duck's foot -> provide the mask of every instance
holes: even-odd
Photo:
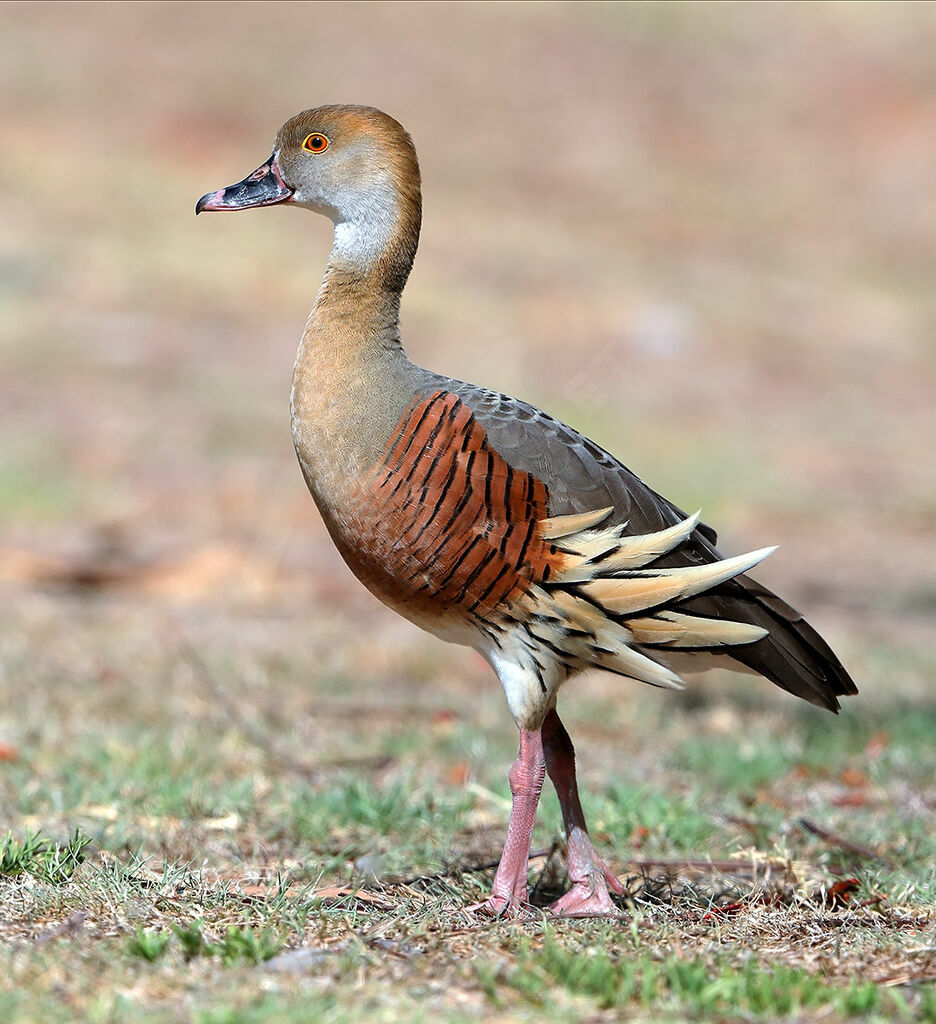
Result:
[[[615,904],[610,896],[609,887],[602,876],[595,880],[593,889],[587,882],[576,882],[566,894],[549,906],[548,911],[551,915],[561,917],[603,917],[624,918],[624,914]]]
[[[527,858],[519,859],[506,853],[499,865],[493,882],[491,894],[485,901],[466,907],[466,913],[489,919],[512,920],[532,917],[537,913],[529,902],[529,896],[527,876]]]
[[[607,916],[619,918],[625,916],[611,899],[611,891],[619,895],[624,894],[624,888],[618,879],[598,856],[587,833],[581,828],[573,827],[568,838],[568,865],[572,888],[548,908],[552,916],[581,917]]]
[[[545,773],[545,766],[541,732],[521,729],[519,754],[508,774],[512,797],[512,804],[504,850],[494,878],[491,895],[487,900],[468,908],[467,912],[500,919],[531,916],[535,913],[529,905],[527,876],[530,842],[536,811]]]

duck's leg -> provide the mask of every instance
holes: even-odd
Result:
[[[620,895],[625,891],[617,878],[598,856],[589,838],[576,783],[574,748],[570,738],[554,708],[548,712],[542,727],[542,734],[546,769],[558,795],[567,839],[568,867],[572,888],[549,908],[552,913],[562,916],[622,916],[611,899],[609,889]]]
[[[545,776],[545,762],[542,731],[521,729],[519,753],[508,774],[508,778],[512,795],[512,804],[504,850],[494,878],[491,896],[484,902],[468,909],[495,916],[517,916],[528,904],[528,863],[531,840],[537,807]]]

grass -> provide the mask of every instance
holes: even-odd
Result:
[[[931,181],[933,10],[911,5],[316,5],[243,5],[220,21],[210,5],[10,5],[0,6],[6,219],[0,254],[0,1019],[14,1023],[234,1022],[727,1020],[829,1022],[934,1018],[936,863],[932,439],[935,305],[930,266],[936,230]],[[461,911],[486,894],[505,831],[515,734],[490,670],[467,653],[442,647],[376,605],[342,567],[298,477],[288,434],[289,366],[328,245],[328,224],[284,211],[194,221],[192,201],[256,167],[280,118],[320,99],[378,102],[411,128],[422,158],[426,203],[422,247],[402,310],[407,351],[430,367],[532,399],[591,434],[669,497],[713,521],[731,553],[781,541],[763,577],[809,615],[852,670],[863,693],[835,719],[749,678],[692,680],[684,694],[652,693],[617,678],[585,676],[563,692],[563,715],[577,744],[584,805],[597,846],[627,885],[621,922],[478,922]],[[539,905],[565,888],[558,807],[544,796],[529,874]]]
[[[180,641],[179,608],[135,585],[87,592],[28,589],[0,628],[0,661],[7,707],[17,709],[0,732],[0,816],[10,829],[0,847],[0,1005],[10,1020],[300,1020],[305,1010],[323,1019],[561,1020],[613,1013],[626,1017],[836,1020],[932,1016],[936,895],[932,733],[936,709],[924,693],[914,698],[915,667],[895,676],[896,695],[862,694],[836,718],[797,703],[757,680],[713,676],[678,694],[658,693],[603,675],[576,680],[564,694],[567,722],[578,747],[584,805],[597,844],[629,889],[623,922],[478,923],[460,911],[484,896],[499,852],[510,798],[504,776],[516,740],[487,667],[435,644],[365,603],[373,629],[352,637],[341,625],[355,604],[311,624],[345,639],[323,644],[286,584],[282,600],[246,606],[223,596],[185,605],[185,641]],[[560,854],[531,862],[535,900],[545,904],[567,885]],[[548,852],[562,835],[555,798],[547,792],[534,839],[535,850]],[[850,877],[858,887],[840,901],[825,894]],[[851,662],[862,682],[869,672],[855,643]]]
[[[15,877],[26,873],[51,884],[61,883],[70,879],[76,868],[85,860],[85,849],[93,841],[76,828],[72,839],[61,844],[42,840],[38,833],[34,834],[27,831],[21,841],[10,832],[0,843],[0,876]]]
[[[238,641],[240,671],[224,677],[225,704],[176,649],[140,665],[134,687],[124,684],[118,642],[111,673],[70,677],[67,693],[43,699],[46,728],[23,733],[15,757],[2,764],[3,815],[16,826],[2,843],[0,989],[10,1020],[64,1020],[77,1009],[91,1020],[290,1020],[312,1011],[324,1020],[352,1020],[369,1006],[376,1019],[562,1019],[606,1012],[657,1019],[933,1019],[934,876],[931,706],[853,702],[838,720],[798,707],[764,687],[740,695],[728,680],[698,685],[688,698],[646,692],[600,677],[579,683],[569,726],[578,739],[585,805],[597,842],[625,880],[630,894],[623,922],[480,924],[464,918],[459,908],[483,896],[492,872],[464,870],[497,858],[506,818],[507,791],[503,775],[513,744],[496,689],[464,665],[441,701],[430,688],[420,731],[408,726],[410,690],[390,674],[369,721],[362,712],[370,677],[344,677],[342,700],[332,699],[330,676],[310,677],[290,658],[267,659],[264,633]],[[105,597],[86,608],[75,637],[83,651],[118,609],[134,636],[126,607]],[[559,856],[531,862],[535,898],[545,903],[566,884]],[[111,701],[111,721],[73,732],[65,704]],[[560,835],[556,802],[547,795],[534,843],[545,851]],[[29,723],[36,698],[24,677],[10,689]],[[822,896],[837,880],[856,877],[858,889],[840,903]],[[224,665],[232,650],[206,641],[200,652],[207,666]],[[134,718],[151,722],[145,746],[132,744]],[[152,705],[148,680],[162,678],[162,701]],[[431,657],[410,678],[437,677]],[[820,823],[831,840],[802,828],[802,818]],[[756,882],[749,871],[751,847],[762,859]],[[229,709],[253,706],[257,710],[243,722]],[[836,835],[868,849],[864,855],[837,842]],[[268,620],[268,628],[282,641],[283,621]]]
[[[886,1020],[901,1018],[928,1021],[936,1020],[936,994],[932,988],[917,989],[906,994],[855,978],[845,983],[831,984],[818,975],[784,965],[768,966],[751,959],[739,963],[725,956],[702,960],[673,955],[654,956],[636,951],[633,959],[611,956],[603,946],[571,948],[548,932],[540,948],[523,950],[514,966],[497,978],[485,966],[478,968],[479,977],[495,1006],[506,989],[514,989],[534,1005],[542,1006],[556,986],[593,1001],[600,1009],[636,1009],[652,1012],[655,1019],[709,1019],[729,1014],[746,1018],[789,1019],[817,1013],[843,1019],[856,1017]]]
[[[267,929],[257,931],[250,927],[229,926],[218,940],[213,940],[205,936],[202,922],[195,921],[184,925],[174,924],[171,932],[147,931],[140,924],[135,935],[128,940],[127,947],[129,954],[153,963],[170,951],[170,946],[176,947],[187,963],[197,957],[217,957],[225,965],[241,962],[260,964],[272,959],[283,946],[283,941]]]

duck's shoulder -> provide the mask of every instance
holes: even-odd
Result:
[[[450,404],[458,403],[467,409],[485,435],[486,441],[513,469],[531,473],[548,488],[550,515],[579,513],[614,506],[614,520],[628,522],[633,533],[660,530],[685,518],[685,513],[651,488],[614,456],[573,427],[530,403],[481,386],[426,372],[420,389],[424,395],[448,395]],[[696,531],[711,544],[716,542],[715,530],[701,523]]]

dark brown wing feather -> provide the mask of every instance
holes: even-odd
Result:
[[[531,472],[548,487],[550,515],[578,513],[614,505],[615,512],[607,523],[628,521],[628,533],[639,534],[660,530],[685,518],[685,513],[650,488],[611,455],[568,426],[531,405],[470,384],[434,377],[439,385],[457,394],[473,411],[490,444],[516,470]],[[769,678],[778,686],[814,704],[837,712],[840,706],[836,697],[858,693],[854,682],[826,642],[795,609],[746,574],[679,605],[691,614],[752,623],[770,630],[764,639],[730,649],[722,654]],[[723,557],[715,547],[716,533],[701,523],[683,546],[658,560],[661,567],[709,563]]]
[[[438,613],[457,609],[480,619],[507,605],[533,580],[547,578],[560,554],[538,534],[537,524],[548,516],[547,489],[534,474],[514,468],[490,446],[470,407],[449,390],[440,388],[425,395],[417,395],[392,434],[390,446],[376,472],[373,489],[367,492],[371,509],[379,509],[379,526],[358,537],[358,547],[367,554],[367,561],[354,569],[365,582],[378,582],[370,577],[375,565],[393,577],[392,591],[397,600]]]

